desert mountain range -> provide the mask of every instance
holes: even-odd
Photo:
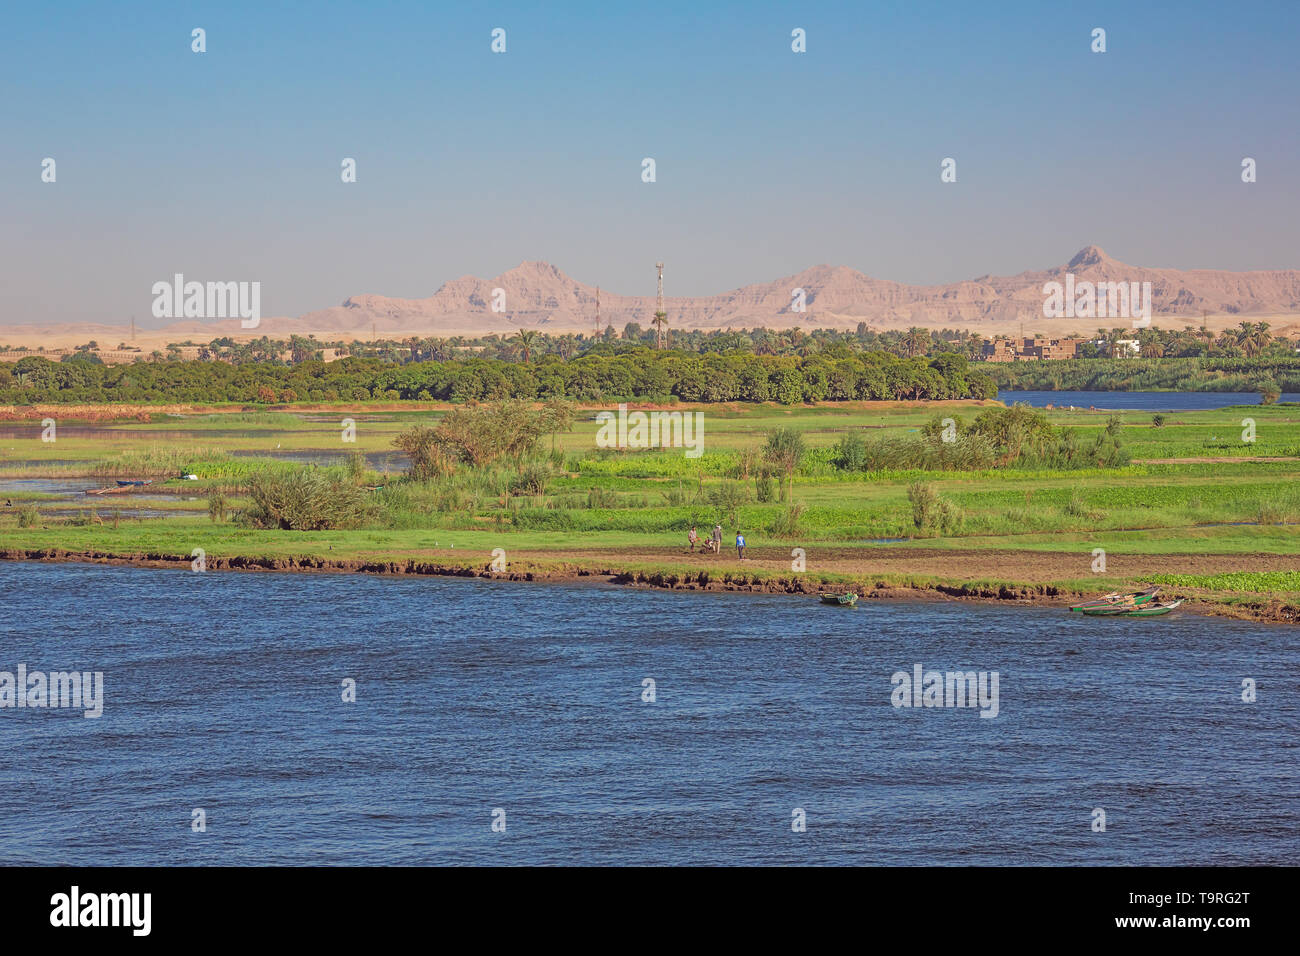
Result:
[[[1095,319],[1045,319],[1043,285],[1073,273],[1077,281],[1151,282],[1155,326],[1199,325],[1207,312],[1213,329],[1248,319],[1273,319],[1275,331],[1300,327],[1300,270],[1238,272],[1137,267],[1122,263],[1090,244],[1061,266],[1004,277],[985,276],[943,285],[921,286],[870,277],[849,267],[818,265],[787,277],[706,297],[665,297],[670,329],[714,329],[752,327],[852,328],[862,321],[877,329],[919,326],[963,328],[990,334],[1023,330],[1047,334],[1087,331],[1127,323]],[[148,333],[149,338],[202,340],[219,335],[286,337],[293,333],[345,339],[407,335],[472,335],[532,328],[548,332],[591,331],[596,321],[596,286],[577,281],[546,262],[528,261],[492,279],[465,276],[448,282],[426,299],[403,299],[374,294],[353,295],[340,305],[293,318],[264,317],[256,333],[240,330],[238,320],[180,321]],[[655,309],[655,296],[626,296],[600,290],[600,321],[620,329],[629,321],[648,328]],[[0,327],[0,339],[34,345],[31,338],[120,339],[122,326]],[[505,290],[505,312],[492,312],[493,289]],[[797,287],[805,290],[805,312],[793,311],[792,294]]]

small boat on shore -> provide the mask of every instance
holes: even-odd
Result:
[[[1161,616],[1169,613],[1177,608],[1184,602],[1180,599],[1169,603],[1149,603],[1134,607],[1100,608],[1086,609],[1082,611],[1085,615],[1094,616],[1140,617]]]
[[[824,593],[820,594],[821,601],[825,604],[851,607],[855,606],[858,599],[857,593],[849,593],[840,594],[830,594]]]
[[[124,487],[145,486],[153,483],[153,479],[145,480],[125,480],[120,479],[116,480],[117,486]]]
[[[1121,612],[1145,605],[1154,601],[1160,590],[1157,585],[1141,591],[1121,593],[1113,592],[1100,598],[1078,604],[1069,608],[1071,612],[1095,613],[1100,614]]]

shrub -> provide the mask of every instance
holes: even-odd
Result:
[[[447,469],[447,461],[437,440],[435,430],[426,426],[417,425],[401,433],[393,439],[393,445],[406,453],[411,463],[408,475],[418,481],[427,481],[444,473]]]
[[[793,476],[804,456],[806,448],[802,435],[798,430],[791,428],[778,428],[768,434],[762,453],[763,461],[777,473],[785,476],[789,484],[793,484]]]
[[[803,532],[801,520],[805,510],[803,503],[795,503],[780,511],[769,525],[769,531],[773,536],[781,538],[793,538],[801,536]]]
[[[587,498],[587,508],[592,509],[607,509],[616,507],[617,501],[617,494],[612,490],[597,486],[590,489]]]
[[[908,487],[908,498],[912,505],[913,523],[918,530],[924,533],[950,534],[959,530],[964,517],[959,508],[950,501],[940,496],[932,484],[914,483]]]
[[[367,467],[364,455],[358,449],[352,449],[349,453],[345,461],[345,468],[349,478],[355,484],[361,484]]]
[[[251,506],[241,515],[245,522],[259,528],[279,528],[285,530],[323,530],[356,527],[367,516],[370,506],[365,492],[344,477],[317,468],[306,468],[281,474],[261,473],[255,475],[250,484]]]
[[[851,434],[842,437],[835,449],[833,460],[835,467],[844,471],[867,471],[867,453],[866,443],[862,436],[857,434]]]
[[[543,434],[570,428],[574,412],[567,403],[553,401],[538,409],[523,401],[507,400],[489,404],[455,408],[444,416],[435,428],[417,426],[399,435],[394,444],[411,454],[405,444],[415,444],[427,458],[432,453],[429,449],[438,449],[446,459],[481,466],[503,458],[519,459],[532,452]]]
[[[532,495],[544,495],[553,476],[548,464],[540,462],[533,462],[526,465],[516,474],[512,476],[509,482],[510,493]]]
[[[29,528],[34,526],[40,521],[40,514],[38,509],[34,506],[28,506],[18,510],[18,526],[21,528]]]
[[[760,450],[754,447],[745,447],[737,453],[736,477],[743,480],[747,479],[758,471],[762,457]]]
[[[755,480],[756,494],[757,500],[761,503],[770,503],[775,499],[776,495],[775,486],[773,480],[769,474],[761,474]]]
[[[739,482],[722,482],[710,495],[710,502],[724,514],[731,525],[737,524],[737,514],[740,507],[748,502],[749,498],[747,486]]]

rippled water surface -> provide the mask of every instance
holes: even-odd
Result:
[[[1295,863],[1300,849],[1300,647],[1291,629],[1181,615],[1146,620],[1089,620],[1054,610],[952,603],[870,603],[850,611],[796,597],[635,591],[600,585],[540,585],[453,579],[173,571],[72,564],[0,563],[0,670],[102,670],[105,702],[99,720],[62,710],[0,709],[0,862],[108,864],[663,863]],[[917,665],[999,672],[999,715],[983,720],[975,709],[898,709],[890,705],[891,675]],[[1258,681],[1258,702],[1241,702],[1242,678]],[[1090,829],[1095,807],[1107,812],[1106,833]],[[207,832],[191,832],[193,809],[206,812]],[[806,811],[807,832],[791,831],[793,809]],[[341,700],[343,680],[356,680],[356,703]],[[505,810],[506,832],[490,829],[495,808]],[[655,680],[656,702],[641,700],[646,678]]]
[[[1007,404],[1023,403],[1036,407],[1051,405],[1057,408],[1073,407],[1086,409],[1092,407],[1109,410],[1176,411],[1212,410],[1241,405],[1260,405],[1260,394],[1251,392],[1166,392],[1126,391],[1023,391],[1001,390],[997,399]],[[1300,402],[1300,393],[1283,393],[1278,401],[1294,403]]]

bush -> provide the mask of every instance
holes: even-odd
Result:
[[[218,492],[214,490],[209,494],[208,503],[208,511],[210,518],[213,522],[220,522],[225,520],[227,509],[227,503],[225,498]]]
[[[570,428],[573,416],[572,407],[563,402],[550,402],[541,408],[534,408],[527,402],[509,400],[489,404],[455,408],[443,417],[435,429],[418,426],[398,436],[394,443],[407,450],[401,442],[409,436],[417,437],[420,447],[430,446],[439,450],[446,459],[481,466],[503,458],[518,459],[532,452],[543,434]]]
[[[769,525],[769,531],[773,536],[781,538],[796,538],[803,534],[801,520],[806,507],[801,503],[795,503],[780,511]]]
[[[761,474],[755,480],[756,496],[759,503],[770,503],[776,498],[776,491],[774,482],[771,476],[767,474]]]
[[[714,489],[710,496],[710,502],[726,516],[728,523],[733,525],[737,524],[737,513],[739,508],[748,502],[749,496],[746,484],[738,482],[724,482]]]
[[[923,533],[950,534],[959,531],[964,517],[959,508],[950,501],[940,496],[932,484],[914,483],[908,487],[908,498],[912,505],[914,527]]]
[[[435,430],[426,426],[417,425],[399,434],[393,441],[393,445],[406,453],[411,463],[408,475],[416,481],[427,481],[444,473],[447,469],[447,462],[437,439]]]
[[[345,461],[345,468],[349,478],[355,484],[361,484],[367,468],[365,456],[357,449],[352,449],[349,453]]]
[[[592,509],[609,509],[617,506],[617,494],[612,490],[597,486],[591,488],[587,497],[587,508]]]
[[[18,526],[21,528],[29,528],[34,526],[40,521],[40,514],[38,509],[34,506],[28,506],[18,510]]]
[[[833,461],[835,467],[844,471],[867,471],[867,450],[866,443],[861,435],[852,434],[844,436],[836,446]]]
[[[281,474],[260,473],[254,476],[250,484],[251,505],[242,515],[243,520],[254,527],[312,531],[357,527],[371,510],[366,492],[342,476],[321,469],[307,468]]]
[[[806,450],[802,435],[798,430],[791,428],[778,428],[768,434],[762,453],[763,460],[776,471],[789,477],[797,470]]]
[[[553,476],[550,468],[547,464],[540,462],[534,462],[526,465],[516,474],[512,476],[509,482],[509,490],[514,494],[537,495],[544,495]]]
[[[1154,427],[1159,428],[1164,426],[1166,419],[1163,414],[1154,414],[1152,417],[1152,423]]]

